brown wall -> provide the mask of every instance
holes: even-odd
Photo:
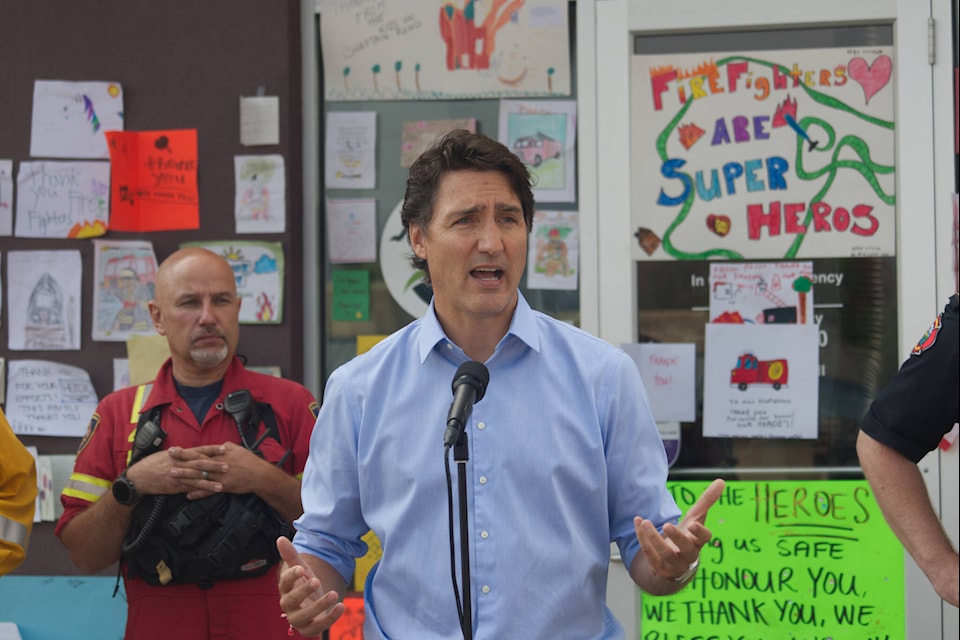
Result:
[[[239,350],[251,365],[280,365],[284,377],[301,381],[303,373],[301,274],[303,263],[302,238],[302,164],[300,4],[297,0],[136,0],[91,1],[31,0],[24,2],[4,2],[0,26],[0,158],[13,158],[15,176],[20,162],[30,160],[30,126],[34,80],[117,81],[123,87],[125,130],[196,129],[198,134],[200,230],[140,234],[108,232],[105,239],[140,239],[152,241],[159,261],[187,240],[261,239],[282,242],[286,261],[282,325],[242,325]],[[82,342],[80,351],[8,351],[9,308],[5,298],[0,324],[0,358],[55,360],[87,369],[100,398],[113,389],[112,359],[126,357],[125,344],[92,341],[93,240],[64,240],[0,237],[0,271],[6,284],[9,250],[79,249],[83,260]],[[286,165],[287,226],[284,234],[237,236],[234,231],[234,155],[282,154]],[[255,95],[262,85],[266,95],[280,96],[280,145],[244,148],[239,141],[239,97]],[[53,532],[52,522],[37,524],[27,561],[16,573],[65,575],[77,573]],[[79,438],[24,437],[43,454],[73,454]]]

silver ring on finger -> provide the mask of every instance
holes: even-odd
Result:
[[[201,475],[203,479],[204,480],[208,480],[210,479],[210,475],[208,471],[206,470],[202,470]]]

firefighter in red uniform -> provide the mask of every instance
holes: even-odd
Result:
[[[246,370],[237,355],[240,303],[232,270],[225,260],[204,248],[178,250],[159,267],[150,313],[157,331],[167,338],[171,355],[152,384],[113,392],[100,402],[77,454],[74,470],[61,498],[65,510],[55,530],[77,566],[85,572],[98,572],[120,560],[128,604],[127,640],[288,639],[277,598],[276,556],[265,552],[258,534],[289,526],[301,512],[300,483],[317,408],[313,395],[299,384]],[[159,524],[148,524],[145,514],[155,514]]]

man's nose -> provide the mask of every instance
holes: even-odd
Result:
[[[490,219],[484,222],[479,229],[478,247],[480,251],[489,254],[499,254],[503,248],[503,235],[501,230],[497,225],[495,220]]]
[[[214,311],[214,305],[212,300],[203,300],[201,307],[201,311],[200,324],[216,324],[217,320]]]

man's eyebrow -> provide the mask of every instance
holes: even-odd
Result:
[[[454,209],[444,214],[444,217],[453,217],[463,215],[467,215],[481,212],[487,209],[486,205],[482,204],[475,204],[462,208]],[[495,206],[496,211],[501,212],[517,212],[523,210],[519,204],[505,202],[499,203]]]

